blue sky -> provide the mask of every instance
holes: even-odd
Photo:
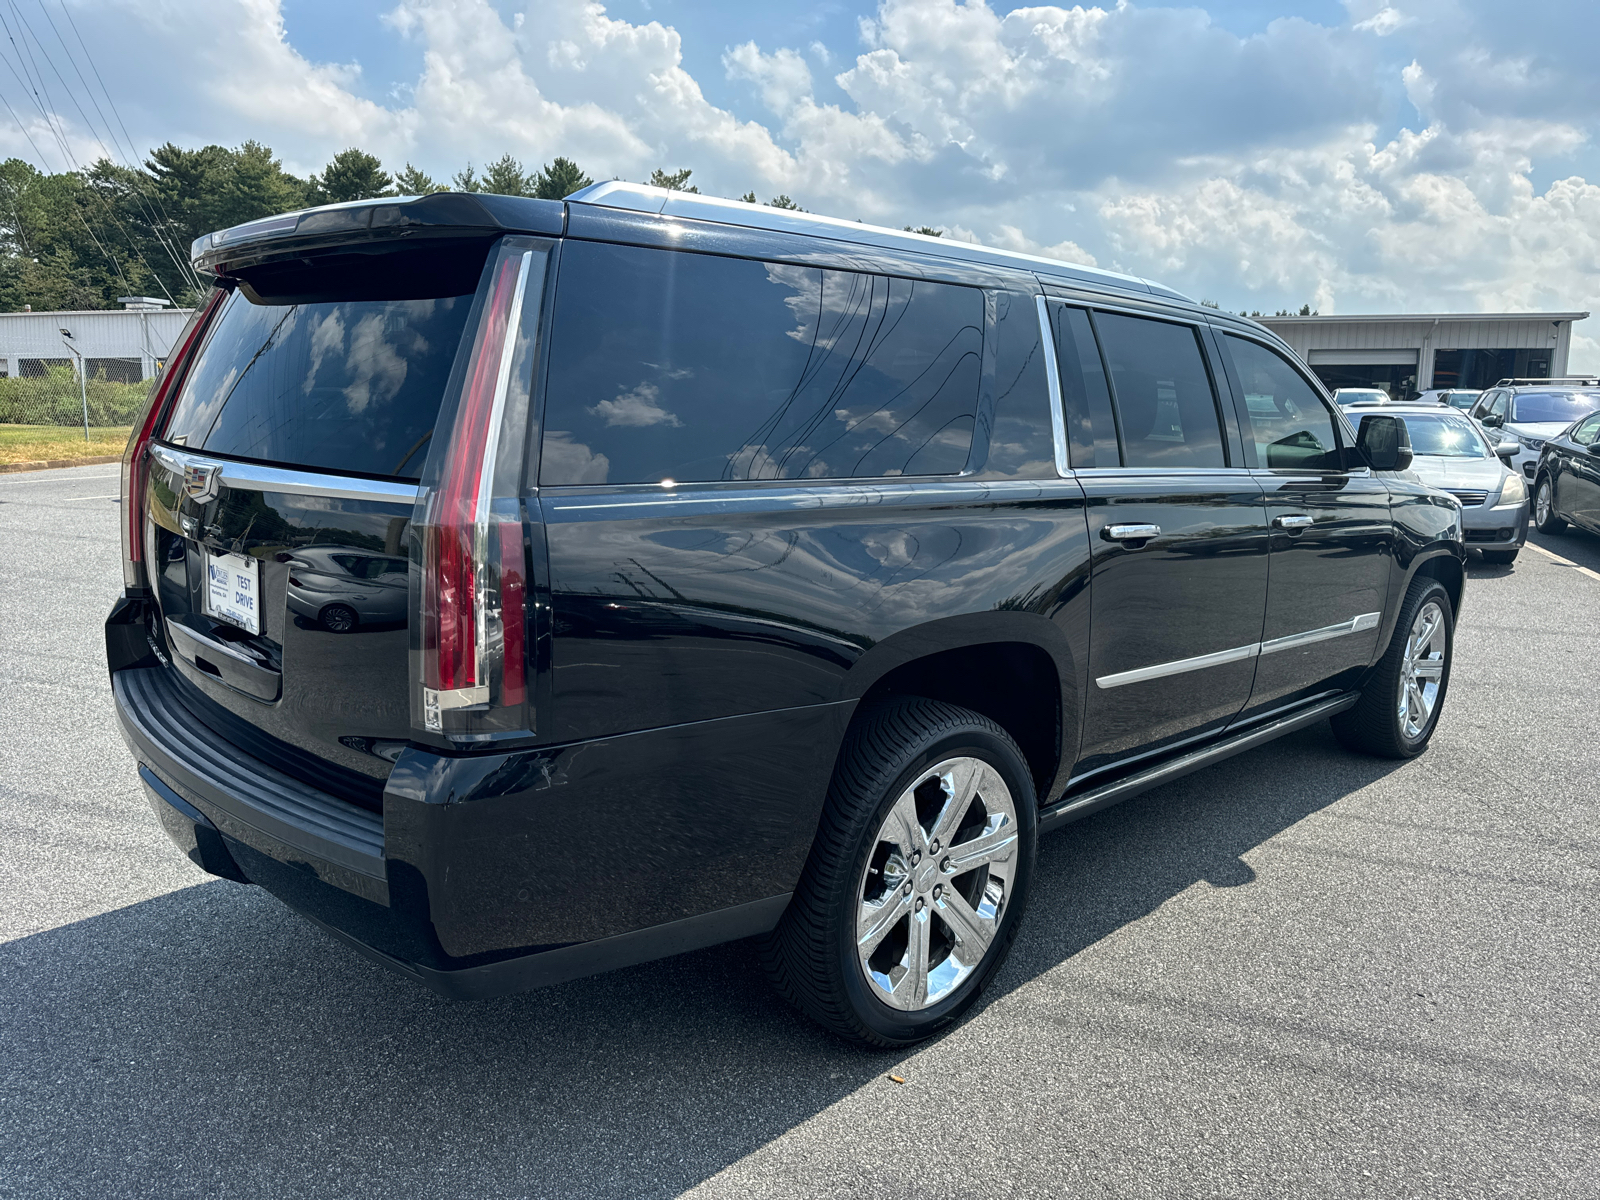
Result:
[[[1099,7],[985,5],[981,0],[828,0],[812,5],[641,0],[186,0],[68,0],[138,145],[267,142],[294,172],[313,172],[345,146],[361,145],[396,170],[409,161],[440,178],[508,152],[532,166],[564,153],[598,177],[646,178],[654,167],[691,167],[701,188],[721,195],[786,193],[813,211],[893,225],[929,223],[959,237],[1150,276],[1238,310],[1313,306],[1334,312],[1600,310],[1600,74],[1591,62],[1600,37],[1600,6],[1592,0],[1542,0],[1536,12],[1498,0],[1217,0],[1181,8],[1128,0]],[[99,153],[94,132],[67,108],[58,121],[83,161]],[[64,162],[24,95],[12,95],[53,170]],[[1600,336],[1580,328],[1572,366],[1600,369]],[[0,125],[4,152],[35,157],[20,129]]]

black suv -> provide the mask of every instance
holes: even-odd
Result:
[[[211,874],[261,885],[362,953],[454,997],[485,997],[757,934],[777,989],[829,1028],[871,1045],[907,1044],[959,1015],[1001,963],[1023,917],[1038,833],[1323,718],[1355,749],[1404,758],[1425,748],[1445,699],[1465,562],[1458,502],[1411,479],[1403,423],[1366,414],[1358,435],[1278,338],[1139,278],[747,204],[609,182],[561,202],[454,193],[315,209],[218,232],[195,243],[195,265],[216,284],[174,349],[124,461],[125,594],[107,621],[108,657],[120,720],[159,819],[190,858]]]

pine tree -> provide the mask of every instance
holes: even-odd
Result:
[[[512,196],[533,195],[533,181],[524,170],[522,164],[508,153],[485,170],[481,187],[484,192]]]
[[[786,194],[781,194],[772,198],[768,203],[770,207],[801,212],[808,212],[795,202]]]
[[[464,170],[452,177],[452,184],[455,191],[474,193],[484,190],[480,181],[474,172],[471,162],[469,161]]]
[[[368,199],[388,194],[393,184],[393,179],[383,170],[379,158],[355,148],[349,148],[337,154],[320,175],[312,178],[312,199],[318,203],[334,203]]]
[[[692,169],[683,169],[669,173],[660,169],[655,169],[648,183],[653,186],[671,190],[698,194],[699,188],[691,185],[687,182],[692,174]]]
[[[558,156],[535,176],[532,194],[539,199],[560,200],[575,192],[592,185],[594,181],[572,160]]]
[[[405,168],[394,176],[394,183],[397,194],[404,196],[422,196],[445,190],[445,186],[438,183],[425,173],[407,162]]]

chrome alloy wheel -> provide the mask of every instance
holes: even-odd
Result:
[[[910,1011],[924,1010],[949,996],[977,969],[996,936],[1010,896],[1019,848],[1017,816],[1010,791],[996,770],[980,759],[960,756],[933,765],[897,798],[879,829],[858,885],[857,957],[874,995],[894,1008]]]
[[[1548,523],[1552,504],[1550,480],[1547,478],[1540,483],[1535,497],[1536,523],[1541,527]]]
[[[1447,643],[1444,614],[1438,602],[1431,600],[1419,610],[1410,630],[1400,673],[1400,694],[1398,700],[1398,712],[1403,732],[1408,739],[1417,739],[1426,729],[1437,703],[1443,676]]]

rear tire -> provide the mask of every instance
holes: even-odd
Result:
[[[1482,552],[1483,559],[1486,563],[1496,565],[1509,565],[1515,561],[1520,551],[1520,547],[1516,549],[1496,551],[1487,550]]]
[[[1554,504],[1555,498],[1552,479],[1547,475],[1542,475],[1536,483],[1535,496],[1535,523],[1540,532],[1551,534],[1561,534],[1567,527],[1567,522],[1557,514]]]
[[[1447,590],[1437,579],[1423,575],[1413,581],[1404,600],[1388,649],[1373,669],[1356,706],[1332,718],[1334,732],[1345,748],[1380,757],[1403,759],[1414,757],[1425,750],[1439,719],[1447,691],[1453,654],[1453,611]]]
[[[883,1048],[910,1046],[954,1022],[971,1006],[1006,957],[1018,931],[1030,887],[1036,844],[1036,801],[1029,766],[1013,740],[999,725],[976,713],[942,702],[907,698],[859,714],[844,741],[808,863],[787,911],[763,946],[763,962],[775,990],[824,1027],[855,1043]]]

